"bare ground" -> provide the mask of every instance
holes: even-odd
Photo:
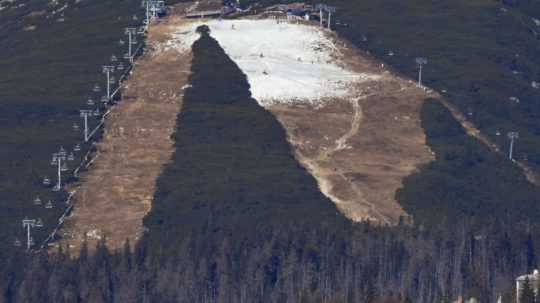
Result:
[[[294,147],[298,159],[312,174],[317,180],[321,191],[334,201],[344,214],[355,221],[369,220],[384,224],[396,224],[401,216],[408,217],[395,199],[395,193],[402,185],[403,178],[411,174],[421,165],[432,161],[434,157],[425,141],[425,135],[420,123],[420,111],[427,94],[412,82],[389,72],[378,62],[334,37],[335,44],[339,54],[339,60],[348,68],[356,71],[381,75],[383,80],[359,83],[354,86],[354,94],[349,100],[329,100],[322,107],[275,105],[267,108],[274,114],[287,130],[289,141]]]
[[[156,180],[172,155],[174,148],[171,136],[176,128],[176,118],[181,108],[182,98],[182,87],[187,84],[190,71],[191,59],[191,52],[180,53],[175,50],[162,51],[161,44],[165,42],[176,26],[186,21],[177,16],[172,16],[150,26],[147,43],[150,49],[137,61],[131,78],[123,84],[122,101],[113,108],[105,124],[104,138],[97,145],[97,158],[88,173],[82,176],[80,186],[74,196],[74,211],[60,231],[62,239],[59,243],[76,251],[86,237],[90,248],[95,247],[96,242],[106,236],[108,248],[115,249],[121,248],[127,238],[134,244],[144,231],[142,220],[149,210],[156,186]]]

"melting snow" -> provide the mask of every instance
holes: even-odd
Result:
[[[340,67],[335,60],[339,57],[339,52],[331,40],[318,27],[299,24],[278,23],[274,20],[235,20],[219,21],[215,20],[205,23],[211,28],[211,34],[247,76],[253,97],[263,106],[279,103],[305,103],[316,104],[325,99],[350,96],[353,83],[370,80],[377,80],[381,76],[353,72]],[[173,47],[184,50],[190,47],[199,36],[193,32],[201,23],[193,23],[188,28],[182,27],[167,44],[167,48]]]

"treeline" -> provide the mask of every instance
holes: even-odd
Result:
[[[466,223],[441,226],[430,231],[403,226],[396,228],[374,227],[366,222],[341,229],[322,228],[290,225],[260,232],[256,239],[241,240],[231,236],[213,240],[211,227],[185,238],[173,251],[162,246],[149,246],[145,239],[132,249],[127,245],[123,252],[111,253],[101,242],[94,255],[89,255],[85,245],[75,260],[67,249],[51,255],[23,256],[10,261],[11,267],[4,270],[0,282],[3,292],[3,302],[123,302],[307,302],[418,303],[451,302],[459,297],[476,297],[481,302],[494,302],[500,293],[504,302],[513,302],[513,280],[515,276],[533,268],[537,263],[538,234],[527,232],[523,227],[495,224],[480,231],[474,231]],[[17,264],[28,264],[25,275]]]

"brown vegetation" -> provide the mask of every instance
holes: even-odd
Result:
[[[321,107],[279,105],[267,108],[274,113],[287,130],[290,141],[296,149],[297,156],[316,178],[322,191],[333,200],[348,217],[354,220],[372,220],[380,223],[391,224],[397,223],[400,216],[407,216],[395,199],[395,192],[401,187],[403,178],[416,170],[418,166],[432,160],[433,156],[425,142],[425,136],[420,124],[420,110],[426,96],[425,92],[417,87],[414,83],[385,70],[385,67],[368,56],[348,47],[336,37],[336,45],[343,45],[339,59],[348,68],[359,72],[377,74],[383,76],[380,80],[355,84],[354,95],[350,100],[332,100]]]
[[[169,160],[174,149],[171,137],[176,125],[176,117],[181,108],[182,88],[187,82],[190,70],[191,56],[190,52],[180,53],[175,50],[162,51],[160,44],[164,43],[176,25],[184,21],[178,17],[171,17],[151,26],[147,40],[150,50],[136,63],[133,74],[123,85],[121,102],[113,108],[106,122],[104,138],[97,146],[97,158],[88,173],[82,176],[81,185],[74,197],[75,205],[74,211],[61,232],[63,239],[60,243],[72,247],[78,247],[83,239],[87,238],[91,247],[95,247],[94,242],[106,236],[109,248],[117,249],[121,247],[126,239],[130,239],[132,243],[142,235],[144,229],[142,219],[150,209],[156,181],[164,166]]]

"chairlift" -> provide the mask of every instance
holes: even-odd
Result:
[[[33,201],[34,205],[41,205],[42,203],[42,202],[39,196],[37,196]]]
[[[45,208],[48,209],[52,209],[53,207],[52,201],[50,200],[46,203]]]
[[[70,161],[74,161],[75,159],[74,153],[72,152],[68,155],[67,160]]]
[[[80,144],[76,144],[73,149],[76,153],[77,152],[81,150],[81,148]]]
[[[100,92],[101,90],[101,86],[100,88],[99,84],[95,84],[93,90],[95,92]]]
[[[22,244],[21,241],[17,238],[15,238],[14,245],[15,247],[19,247],[23,245]]]
[[[63,171],[68,171],[69,169],[66,163],[67,162],[63,162],[63,163],[60,170]]]
[[[52,183],[51,182],[49,178],[48,177],[44,177],[43,180],[43,185],[48,186]]]
[[[94,100],[91,98],[90,97],[87,101],[87,105],[90,106],[94,106],[95,104]]]

